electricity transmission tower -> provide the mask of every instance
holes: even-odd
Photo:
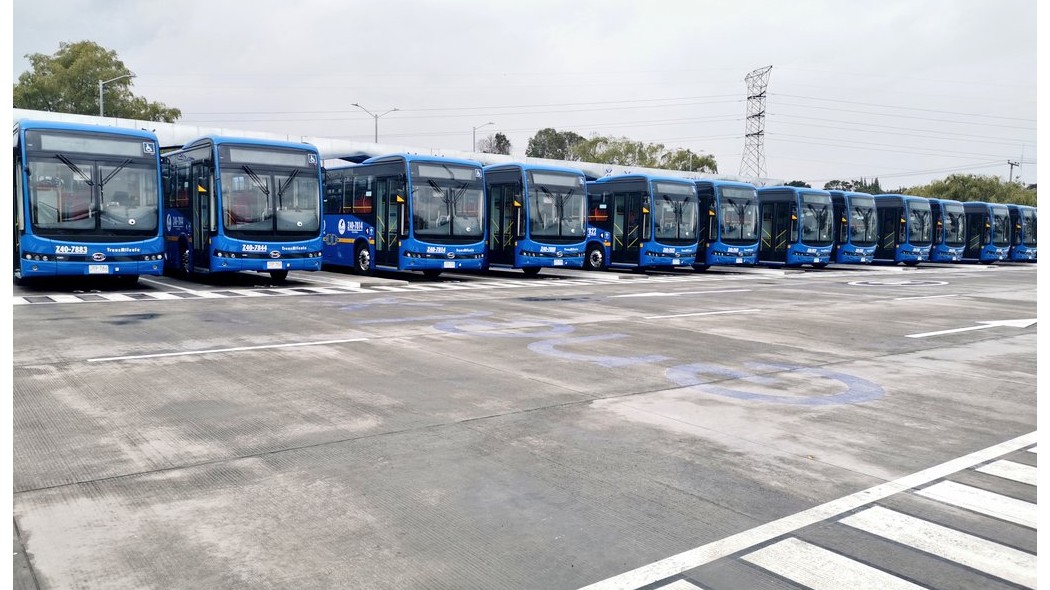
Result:
[[[745,145],[740,168],[740,176],[752,178],[765,178],[764,129],[766,91],[772,66],[767,66],[752,71],[745,78],[747,89],[747,110],[745,140]]]

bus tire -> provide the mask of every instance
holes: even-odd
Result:
[[[605,270],[605,265],[604,252],[599,246],[590,246],[587,251],[584,264],[587,270]]]
[[[119,275],[115,277],[117,285],[124,288],[129,288],[134,286],[138,283],[139,279],[139,274],[131,274],[129,275]]]
[[[269,272],[271,278],[274,282],[281,283],[285,282],[287,278],[288,274],[288,270],[275,270]]]
[[[827,267],[829,263],[813,263],[812,266],[817,269],[822,269]]]
[[[422,272],[424,276],[429,279],[435,279],[439,277],[442,271],[443,270],[437,269],[424,269]]]
[[[521,268],[526,276],[535,276],[539,274],[541,270],[541,267],[527,267]]]
[[[914,267],[919,265],[919,261],[903,261],[906,266]]]
[[[711,265],[703,264],[694,264],[692,268],[696,271],[703,272],[709,270],[710,266]]]
[[[370,251],[367,245],[362,244],[357,246],[354,257],[354,272],[358,274],[365,275],[370,274],[372,269],[371,264],[371,256]]]

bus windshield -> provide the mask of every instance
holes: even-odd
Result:
[[[721,187],[720,212],[722,241],[728,244],[750,244],[757,241],[759,220],[758,213],[758,198],[756,189],[730,187]]]
[[[812,195],[804,194],[801,198],[802,208],[800,218],[802,241],[809,245],[825,246],[831,244],[833,239],[832,206],[830,196],[822,195]]]
[[[158,232],[158,185],[156,161],[142,158],[103,158],[86,154],[57,152],[44,154],[30,152],[27,156],[30,196],[29,217],[36,234],[50,236],[123,237],[152,235]],[[141,139],[129,143],[141,150]]]
[[[874,200],[870,197],[850,197],[850,240],[852,244],[859,246],[872,246],[876,244],[877,238],[877,217]]]
[[[695,241],[697,237],[698,202],[693,186],[684,184],[654,182],[654,208],[655,236],[658,240],[671,241]]]
[[[584,221],[586,213],[586,197],[584,189],[584,179],[577,175],[562,173],[531,171],[528,198],[529,225],[531,236],[535,238],[574,238],[581,239],[584,235]]]
[[[928,202],[923,202],[909,201],[907,204],[909,224],[909,242],[913,245],[932,245],[932,214],[930,206]]]
[[[993,239],[993,244],[1000,247],[1009,246],[1011,235],[1010,233],[1011,225],[1009,217],[1009,210],[1004,206],[992,207]]]
[[[965,213],[962,205],[942,205],[944,241],[945,245],[958,247],[965,245]]]
[[[221,172],[222,208],[225,228],[233,232],[245,232],[257,237],[261,234],[316,233],[320,227],[320,189],[316,168],[305,167],[288,169],[254,164],[231,164]]]
[[[484,196],[484,189],[480,169],[466,166],[440,163],[413,163],[412,168],[412,211],[415,234],[420,237],[440,237],[481,238],[483,234],[481,219]]]
[[[1022,230],[1023,238],[1022,242],[1024,245],[1033,247],[1037,245],[1036,240],[1037,235],[1036,228],[1036,212],[1032,210],[1026,210],[1022,212],[1023,225]]]

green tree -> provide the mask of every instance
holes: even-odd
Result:
[[[91,41],[81,41],[74,43],[61,42],[55,55],[35,54],[26,55],[32,68],[21,74],[13,89],[13,104],[15,108],[88,115],[97,115],[99,111],[99,82],[133,74],[118,57],[115,51],[109,50]],[[104,103],[106,116],[156,121],[173,122],[182,116],[180,110],[133,95],[131,91],[132,78],[128,77],[104,85]]]
[[[795,180],[785,183],[785,186],[797,187],[802,188],[812,188],[811,185],[799,180]]]
[[[1027,205],[1036,205],[1036,191],[1028,189],[1018,182],[1006,182],[997,176],[965,174],[953,174],[945,179],[907,189],[905,193],[919,196],[949,199],[961,201],[978,201]]]
[[[679,148],[665,152],[660,158],[660,163],[657,167],[662,169],[694,172],[717,173],[717,163],[714,157],[710,155],[696,154],[688,149]]]
[[[660,167],[661,155],[665,152],[663,144],[647,144],[624,137],[615,138],[596,135],[577,144],[572,148],[576,160],[598,163],[656,168]]]
[[[512,145],[508,138],[502,133],[496,133],[495,135],[491,135],[483,139],[479,143],[479,151],[482,153],[487,153],[509,155],[512,149]]]
[[[552,128],[545,128],[538,131],[528,142],[526,152],[526,157],[544,158],[560,160],[578,160],[572,153],[572,147],[583,141],[583,137],[571,131],[559,132]]]
[[[826,190],[853,191],[854,184],[853,181],[832,180],[826,183],[822,189]]]

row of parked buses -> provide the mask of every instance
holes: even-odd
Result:
[[[418,271],[433,277],[446,270],[520,269],[531,275],[546,267],[587,268],[708,268],[712,266],[865,264],[882,263],[1036,261],[1036,209],[1032,207],[784,187],[757,188],[749,183],[634,174],[589,179],[576,168],[512,163],[486,166],[471,160],[395,154],[323,169],[318,150],[309,144],[213,136],[203,137],[162,155],[155,134],[144,131],[40,121],[20,121],[15,127],[15,276],[110,275],[133,281],[141,274],[177,273],[185,276],[246,270],[270,273],[279,282],[292,270],[319,270],[323,263],[369,273],[377,268]]]

